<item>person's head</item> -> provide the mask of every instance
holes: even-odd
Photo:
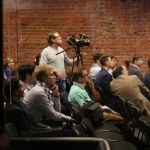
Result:
[[[100,62],[103,67],[107,67],[109,69],[113,67],[113,62],[110,56],[111,55],[103,55],[102,57],[101,55]]]
[[[54,70],[53,67],[47,64],[43,64],[36,66],[36,67],[34,71],[35,76],[38,81],[44,82],[47,86],[49,88],[50,88],[55,85],[55,77],[53,71]]]
[[[115,68],[114,69],[112,73],[114,79],[121,75],[128,75],[128,72],[125,66],[121,65],[122,66],[118,66]]]
[[[114,69],[116,65],[116,61],[114,55],[110,55],[110,57],[112,61],[113,65],[112,65],[111,69]]]
[[[34,63],[35,65],[39,65],[40,60],[41,56],[41,53],[38,53],[36,56]]]
[[[104,54],[100,53],[96,53],[93,55],[93,59],[96,64],[98,60],[99,63],[100,61],[100,57]]]
[[[19,77],[15,76],[11,76],[10,78],[6,79],[4,86],[4,92],[8,100],[11,98],[14,100],[18,100],[22,97],[24,96],[24,91],[23,84],[21,80],[19,80]],[[16,99],[13,99],[14,98]]]
[[[0,150],[8,150],[8,149],[10,145],[10,137],[8,133],[2,125],[0,125]]]
[[[78,83],[83,84],[85,84],[88,79],[88,74],[84,66],[79,66],[75,68],[73,74],[73,80]]]
[[[148,60],[148,65],[150,69],[150,57]]]
[[[20,78],[23,82],[25,82],[29,84],[33,84],[37,81],[36,80],[34,73],[33,74],[36,65],[32,63],[25,63],[21,64],[18,68],[18,74]]]
[[[61,37],[58,33],[59,32],[51,32],[53,33],[49,33],[48,36],[48,42],[50,46],[54,45],[58,46],[61,46],[62,42],[62,38]]]
[[[11,71],[11,76],[18,76],[18,66],[15,66]]]
[[[14,66],[14,62],[12,58],[8,57],[5,62],[4,64],[4,68],[9,68],[11,70]]]
[[[140,55],[135,55],[133,56],[131,62],[132,60],[132,64],[137,65],[135,66],[141,67],[142,63],[143,63],[142,56]]]
[[[130,63],[131,65],[131,60],[130,59],[126,59],[125,62],[125,64],[128,70]]]

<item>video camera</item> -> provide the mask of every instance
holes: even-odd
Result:
[[[81,34],[81,33],[77,35],[72,35],[72,36],[68,38],[68,44],[73,46],[76,47],[90,46],[90,42],[91,41],[87,40],[84,39],[88,38],[85,34]],[[75,38],[76,36],[77,38],[78,39]]]

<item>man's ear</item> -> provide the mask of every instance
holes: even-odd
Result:
[[[52,38],[51,41],[54,42],[54,38]]]
[[[46,76],[43,76],[42,78],[42,82],[45,82],[46,80]]]

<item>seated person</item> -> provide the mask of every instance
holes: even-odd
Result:
[[[17,128],[19,132],[32,130],[34,129],[43,128],[47,128],[48,126],[42,124],[38,124],[33,118],[31,114],[24,109],[20,104],[20,98],[23,97],[24,93],[24,90],[22,82],[18,77],[14,76],[13,76],[6,80],[4,87],[4,91],[7,98],[7,99],[11,101],[11,104],[10,102],[8,103],[7,104],[4,110],[5,114],[4,112],[7,121],[12,122]],[[11,96],[10,93],[10,89],[11,91]]]
[[[131,60],[131,64],[129,65],[128,74],[131,75],[137,75],[137,76],[143,83],[143,76],[141,70],[141,68],[143,63],[142,56],[140,55],[134,55]]]
[[[34,85],[36,81],[36,79],[33,73],[35,68],[35,64],[31,63],[22,63],[18,68],[18,74],[23,84],[24,90],[25,88],[24,92],[24,96],[29,92]]]
[[[95,63],[93,65],[90,69],[90,77],[95,80],[97,74],[101,69],[100,58],[102,55],[102,53],[96,53],[93,55],[93,59]]]
[[[144,83],[146,87],[150,90],[150,57],[148,60],[148,65],[149,69],[146,73],[144,77]]]
[[[74,72],[73,75],[74,82],[70,90],[69,97],[70,98],[68,98],[70,102],[77,101],[81,107],[85,104],[89,102],[90,100],[91,102],[91,99],[88,94],[84,88],[85,85],[88,79],[88,75],[86,70],[85,67],[77,67]],[[103,111],[103,120],[106,121],[111,122],[115,124],[120,124],[124,122],[126,120],[119,115],[121,114],[119,114],[108,107],[106,106],[102,106],[100,105]]]
[[[24,91],[24,96],[33,88],[36,82],[36,79],[34,74],[34,70],[36,66],[35,64],[31,63],[23,63],[19,66],[18,71],[18,73],[20,78],[23,83],[23,86],[25,90]],[[61,108],[61,112],[64,114],[70,115],[71,113],[71,107],[68,102],[68,93],[65,92],[60,95]]]
[[[150,115],[150,104],[149,100],[145,97],[144,93],[150,96],[150,92],[147,88],[142,82],[136,75],[133,75],[129,76],[128,73],[127,69],[123,66],[119,66],[114,69],[113,74],[114,80],[110,83],[111,89],[114,95],[119,95],[126,100],[134,104],[145,114]],[[142,92],[140,91],[143,91],[143,94]]]
[[[109,71],[110,71],[110,70],[114,65],[114,63],[112,59],[111,60],[111,55],[104,55],[100,58],[100,62],[102,66],[101,70],[99,71],[96,77],[95,84],[96,82],[96,86],[101,87],[101,88],[107,97],[107,99],[105,101],[105,105],[109,106],[110,108],[114,109],[113,103],[114,103],[113,95],[110,87],[110,83],[113,79],[113,78]]]
[[[35,67],[34,73],[36,78],[37,79],[36,84],[25,96],[23,100],[23,102],[27,107],[37,122],[41,121],[43,116],[46,116],[46,118],[44,121],[44,123],[50,123],[52,126],[51,122],[56,121],[56,124],[63,121],[72,122],[75,120],[69,116],[62,114],[61,112],[60,93],[58,92],[58,88],[56,84],[55,83],[55,77],[53,71],[53,67],[49,65],[45,64],[42,64]]]

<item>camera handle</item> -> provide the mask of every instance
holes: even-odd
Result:
[[[57,55],[68,50],[74,48],[72,47],[70,48],[68,48],[62,51],[55,54],[56,55]]]

